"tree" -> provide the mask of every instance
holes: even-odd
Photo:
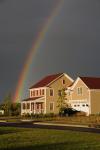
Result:
[[[59,109],[59,114],[63,114],[65,108],[68,107],[67,103],[65,101],[66,97],[65,99],[66,96],[65,89],[62,89],[58,91],[58,93],[59,97],[57,102],[57,106]]]
[[[21,109],[21,104],[19,103],[12,103],[10,108],[11,112],[12,117],[13,116],[17,116],[20,115]]]
[[[11,115],[11,109],[10,111],[12,101],[12,97],[11,94],[8,94],[4,99],[2,103],[2,109],[4,110],[4,114],[8,116],[9,115]]]

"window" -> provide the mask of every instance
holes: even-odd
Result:
[[[50,96],[53,96],[54,92],[53,94],[53,89],[50,89]]]
[[[63,79],[62,83],[65,84],[65,80]]]
[[[85,104],[81,105],[84,107],[85,107]]]
[[[38,90],[35,90],[35,96],[38,96]]]
[[[25,110],[25,104],[24,102],[22,106],[23,110]]]
[[[37,91],[37,97],[38,95],[38,89]]]
[[[86,104],[87,107],[90,107],[88,106],[90,105]]]
[[[33,93],[31,90],[30,93],[31,98]]]
[[[40,96],[41,94],[41,88],[40,90]]]
[[[51,112],[54,108],[54,103],[50,103],[50,110]]]
[[[58,96],[61,96],[61,90],[58,90]]]
[[[82,95],[82,87],[78,87],[77,90],[78,95]]]
[[[73,106],[76,107],[76,105]]]
[[[33,96],[35,96],[35,91],[33,91]]]
[[[27,109],[30,109],[30,103],[27,103]]]
[[[42,89],[42,95],[44,95],[44,89]]]

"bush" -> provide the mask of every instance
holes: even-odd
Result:
[[[22,115],[22,117],[27,118],[35,119],[44,118],[52,118],[56,116],[56,115],[53,114],[55,113],[42,114],[43,113],[39,114],[30,113],[32,114],[26,113]]]
[[[49,118],[56,116],[53,114],[55,113],[47,113],[49,114],[44,114],[44,117]]]
[[[78,111],[72,108],[65,108],[63,111],[63,116],[71,116],[76,114],[80,111]]]
[[[25,113],[24,116],[26,118],[30,118],[32,116],[28,113]]]

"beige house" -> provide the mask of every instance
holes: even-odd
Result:
[[[100,78],[90,77],[78,77],[74,83],[69,87],[68,88],[66,92],[67,94],[67,101],[72,108],[77,110],[80,111],[86,112],[87,115],[100,113]]]
[[[30,95],[28,99],[23,100],[21,103],[21,115],[27,113],[31,114],[32,113],[37,114],[42,113],[46,114],[47,113],[53,113],[58,114],[59,110],[57,106],[57,103],[59,95],[59,90],[62,90],[60,89],[65,88],[69,86],[73,83],[73,79],[68,76],[68,75],[64,73],[59,73],[61,74],[58,74],[47,76],[40,81],[34,85],[29,89],[29,95]]]

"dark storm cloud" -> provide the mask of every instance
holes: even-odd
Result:
[[[34,58],[32,67],[30,71],[30,76],[26,82],[26,90],[31,84],[45,75],[51,73],[61,72],[65,72],[74,77],[79,75],[88,76],[100,76],[100,72],[99,68],[100,60],[99,56],[100,56],[100,0],[65,0],[61,13],[55,18],[53,23],[46,35],[46,37],[43,42],[42,46],[37,52]],[[0,89],[1,97],[8,91],[13,89],[16,84],[27,55],[32,45],[36,38],[38,33],[43,25],[46,19],[47,19],[58,0],[4,0],[4,4],[3,1],[0,6],[0,72],[1,70],[0,77]]]
[[[0,3],[3,3],[7,0],[0,0]]]
[[[14,88],[17,83],[18,79],[24,63],[28,53],[37,35],[37,32],[40,30],[48,16],[53,8],[56,1],[57,0],[52,0],[47,2],[47,0],[41,0],[43,1],[37,0],[29,0],[31,1],[23,0],[6,0],[2,4],[4,5],[0,5],[0,86],[0,93],[2,93],[1,97],[10,90]]]

